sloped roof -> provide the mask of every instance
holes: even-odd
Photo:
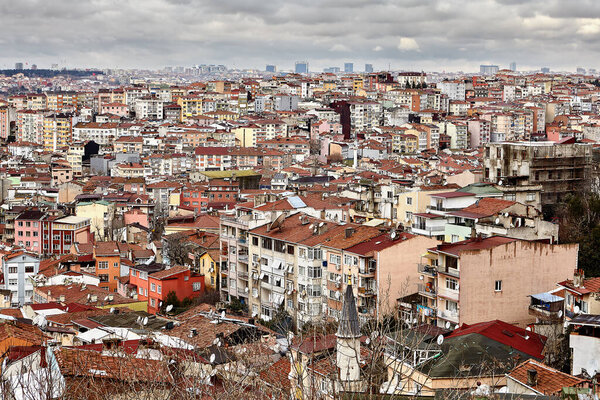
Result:
[[[560,393],[563,387],[572,387],[587,381],[586,380],[567,374],[546,365],[540,362],[530,359],[521,364],[508,374],[508,377],[526,385],[531,388],[545,395],[552,395]],[[533,370],[537,371],[537,385],[528,384],[528,370]]]

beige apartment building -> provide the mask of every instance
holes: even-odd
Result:
[[[418,318],[423,322],[434,323],[441,327],[453,328],[457,325],[465,323],[469,324],[497,319],[522,326],[535,321],[529,314],[529,295],[549,291],[556,288],[556,283],[572,278],[577,265],[578,244],[547,244],[497,236],[485,238],[475,238],[450,244],[441,244],[431,249],[423,256],[418,268],[420,279],[423,283],[419,290],[421,302],[417,307]]]

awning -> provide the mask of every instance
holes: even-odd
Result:
[[[438,259],[438,255],[430,253],[425,253],[420,256],[429,259],[436,260]]]
[[[565,299],[564,298],[545,292],[546,293],[541,293],[533,295],[530,295],[530,297],[543,302],[549,303],[562,301]]]

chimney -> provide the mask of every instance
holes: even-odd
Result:
[[[527,385],[531,387],[536,386],[537,386],[537,370],[533,369],[528,369],[527,372]]]
[[[583,287],[584,277],[584,273],[583,269],[576,269],[574,272],[573,280],[573,284],[575,288]]]

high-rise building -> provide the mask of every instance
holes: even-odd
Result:
[[[18,70],[23,70],[23,64],[22,62],[18,62],[16,63],[15,64],[15,69]]]
[[[371,64],[365,64],[365,72],[367,73],[371,73],[375,70],[373,70],[373,65]]]
[[[325,68],[324,67],[323,72],[328,73],[339,73],[340,71],[340,67],[328,67],[330,68]]]
[[[586,73],[586,69],[581,67],[577,67],[576,72],[578,74],[584,75]]]
[[[492,75],[496,74],[499,70],[499,67],[496,65],[480,65],[480,73],[484,75]]]
[[[542,67],[541,69],[541,73],[547,74],[545,73],[550,73],[550,68],[548,67]]]
[[[512,71],[516,71],[517,69],[517,67],[516,62],[511,62],[510,65],[510,70]]]
[[[275,73],[276,71],[276,66],[274,65],[266,65],[266,70],[265,68],[266,72],[268,72]]]
[[[295,64],[295,73],[299,73],[300,74],[305,73],[306,75],[309,71],[309,63],[306,61],[297,61]]]
[[[344,72],[347,73],[353,73],[353,63],[350,63],[348,62],[344,64]]]

